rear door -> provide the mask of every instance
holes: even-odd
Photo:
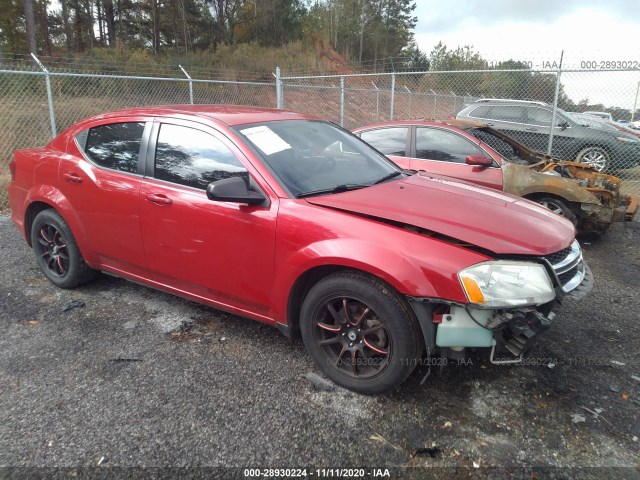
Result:
[[[90,247],[104,265],[136,275],[144,275],[146,266],[140,228],[138,199],[142,178],[140,157],[146,154],[146,140],[151,130],[151,119],[140,117],[132,117],[111,123],[98,122],[79,132],[67,147],[67,154],[62,157],[59,169],[60,189],[79,217]]]
[[[407,158],[410,144],[410,126],[393,126],[391,127],[383,127],[359,133],[361,139],[368,143],[389,158],[401,168],[407,169],[411,168],[409,159]]]
[[[274,254],[278,199],[263,182],[259,183],[243,155],[226,136],[211,127],[187,121],[162,119],[154,124],[140,197],[140,214],[146,257],[154,279],[163,285],[227,306],[238,309],[253,316],[269,317],[274,271]],[[237,203],[212,201],[207,198],[205,190],[208,183],[233,176],[243,177],[250,187],[272,197],[264,205],[252,206]]]

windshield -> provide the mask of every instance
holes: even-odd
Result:
[[[594,128],[609,130],[616,130],[616,128],[609,125],[604,120],[599,117],[592,116],[587,114],[573,113],[572,117],[575,121],[581,125],[589,127]]]
[[[358,138],[336,126],[327,122],[300,120],[287,120],[252,124],[235,127],[237,131],[258,151],[264,162],[280,181],[282,186],[294,197],[343,191],[353,188],[361,188],[372,185],[383,179],[400,175],[401,170],[390,161]]]

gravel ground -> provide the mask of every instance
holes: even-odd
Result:
[[[640,223],[615,225],[607,236],[582,238],[585,254],[597,280],[593,292],[581,302],[567,300],[546,336],[535,346],[526,366],[493,366],[483,352],[473,355],[467,363],[431,368],[420,366],[398,392],[374,397],[358,395],[338,387],[329,392],[318,390],[303,375],[317,370],[299,340],[291,342],[272,328],[119,279],[103,276],[90,285],[71,292],[51,286],[39,272],[31,251],[5,215],[0,218],[0,460],[1,467],[299,467],[303,466],[391,468],[392,477],[423,471],[406,467],[459,467],[475,476],[523,474],[528,479],[546,472],[564,479],[570,467],[584,476],[605,474],[595,467],[607,467],[606,476],[638,478],[640,423],[640,249]],[[84,302],[84,307],[63,311],[74,300]],[[432,468],[429,472],[446,476],[447,469]]]

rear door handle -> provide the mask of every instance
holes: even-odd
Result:
[[[157,205],[163,206],[164,205],[170,205],[172,204],[172,200],[164,195],[162,194],[148,194],[144,196],[146,200]]]
[[[73,183],[77,184],[82,183],[82,177],[74,173],[66,173],[65,172],[64,177],[69,183]]]
[[[529,127],[524,129],[527,131],[537,132],[539,128]]]

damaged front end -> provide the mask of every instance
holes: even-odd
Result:
[[[577,229],[582,232],[592,231],[605,232],[613,222],[632,221],[637,212],[639,199],[637,195],[622,195],[620,178],[599,172],[588,164],[561,160],[545,153],[534,150],[502,132],[483,124],[461,120],[449,120],[448,124],[461,128],[481,141],[496,149],[505,160],[502,164],[503,176],[503,191],[535,201],[549,197],[561,200],[574,216]]]
[[[539,170],[542,174],[552,172],[564,178],[572,179],[578,186],[587,190],[598,199],[600,209],[582,205],[582,209],[587,215],[586,219],[590,222],[594,222],[597,229],[598,224],[622,221],[633,221],[638,207],[638,195],[622,195],[621,190],[621,180],[617,177],[599,172],[588,165],[582,163],[563,161],[548,161]]]
[[[458,304],[429,299],[409,298],[410,302],[422,328],[428,355],[438,354],[443,357],[463,358],[469,348],[491,348],[490,361],[497,364],[521,362],[526,352],[532,347],[539,336],[549,329],[557,311],[566,297],[580,299],[590,291],[593,285],[593,278],[590,270],[584,261],[578,242],[574,241],[570,247],[550,255],[533,258],[496,260],[473,266],[460,272],[459,279],[469,300],[469,304]]]
[[[601,173],[589,166],[581,163],[549,160],[547,159],[528,166],[506,162],[502,166],[503,171],[504,191],[536,201],[548,195],[562,199],[575,216],[578,230],[604,232],[616,221],[632,221],[638,209],[638,197],[634,195],[623,195],[620,191],[620,179],[614,176]]]

